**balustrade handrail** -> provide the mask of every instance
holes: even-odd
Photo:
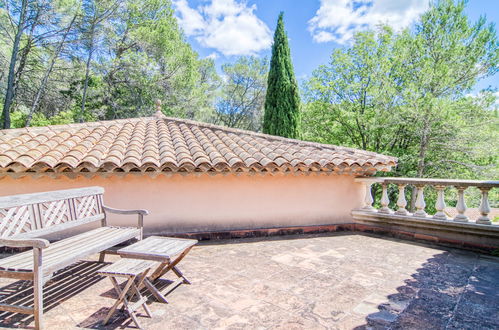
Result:
[[[491,212],[488,198],[488,194],[491,188],[499,187],[499,181],[495,180],[470,180],[448,179],[438,179],[390,177],[360,177],[355,179],[356,182],[362,182],[365,186],[365,195],[363,211],[374,212],[385,214],[393,214],[421,218],[428,218],[429,216],[425,211],[426,205],[424,195],[424,186],[433,186],[437,192],[437,197],[435,208],[437,212],[431,217],[438,220],[453,220],[459,222],[468,222],[469,220],[465,213],[467,208],[464,196],[464,191],[469,187],[477,187],[481,192],[481,200],[479,208],[480,216],[476,219],[475,223],[488,225],[492,224],[488,214]],[[455,187],[458,193],[456,209],[458,213],[454,219],[448,219],[444,211],[446,207],[445,200],[445,188],[450,186]],[[405,186],[410,185],[415,186],[415,195],[416,193],[415,205],[416,211],[410,214],[406,208],[407,202],[405,195]],[[398,188],[397,210],[391,210],[389,207],[388,184],[396,184]],[[382,188],[382,193],[380,202],[381,208],[376,210],[373,206],[374,201],[371,190],[371,186],[376,183],[381,184]]]
[[[373,183],[385,183],[419,185],[447,186],[462,187],[499,187],[499,180],[472,180],[450,179],[419,178],[393,177],[360,177],[355,179],[358,182],[367,182],[369,181]]]

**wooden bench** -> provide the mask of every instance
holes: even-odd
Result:
[[[149,213],[145,210],[118,210],[103,205],[103,196],[104,190],[101,186],[84,188],[0,197],[0,246],[19,247],[33,247],[30,251],[22,252],[0,260],[0,277],[33,281],[33,289],[34,301],[33,307],[0,304],[0,311],[28,314],[33,314],[35,319],[35,327],[40,330],[43,326],[43,285],[52,277],[53,273],[87,256],[100,252],[102,260],[105,250],[133,238],[142,239],[143,235],[143,216]],[[41,237],[59,232],[96,221],[100,222],[101,226],[53,243]],[[138,225],[134,227],[115,227],[107,225],[106,212],[121,214],[138,214]]]

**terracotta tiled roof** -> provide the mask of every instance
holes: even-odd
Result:
[[[11,172],[19,173],[32,172],[214,172],[241,171],[271,172],[276,171],[321,171],[354,172],[363,175],[372,174],[376,171],[387,171],[396,164],[396,158],[365,151],[329,145],[306,142],[179,119],[168,118],[159,113],[151,117],[19,129],[0,130],[0,173]]]

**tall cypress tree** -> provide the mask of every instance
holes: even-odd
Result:
[[[299,125],[300,115],[299,111],[300,103],[298,88],[294,73],[287,36],[284,27],[282,11],[279,16],[277,26],[275,31],[270,68],[268,76],[268,83],[265,104],[265,110],[263,126],[263,132],[268,134],[277,135],[290,138],[299,138]]]

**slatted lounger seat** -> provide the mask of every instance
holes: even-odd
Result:
[[[121,210],[113,209],[103,205],[103,197],[104,189],[100,187],[91,187],[39,193],[0,197],[0,245],[14,247],[32,247],[33,250],[20,253],[0,260],[0,277],[34,281],[34,308],[12,305],[0,304],[0,311],[8,311],[29,314],[34,314],[36,328],[40,330],[43,326],[42,318],[43,312],[43,284],[49,280],[53,273],[92,254],[105,251],[111,247],[133,238],[142,239],[143,231],[143,218],[148,212],[144,210]],[[100,221],[101,227],[52,243],[40,237],[96,221]],[[134,227],[115,227],[107,225],[106,212],[122,214],[138,214],[138,225]]]

